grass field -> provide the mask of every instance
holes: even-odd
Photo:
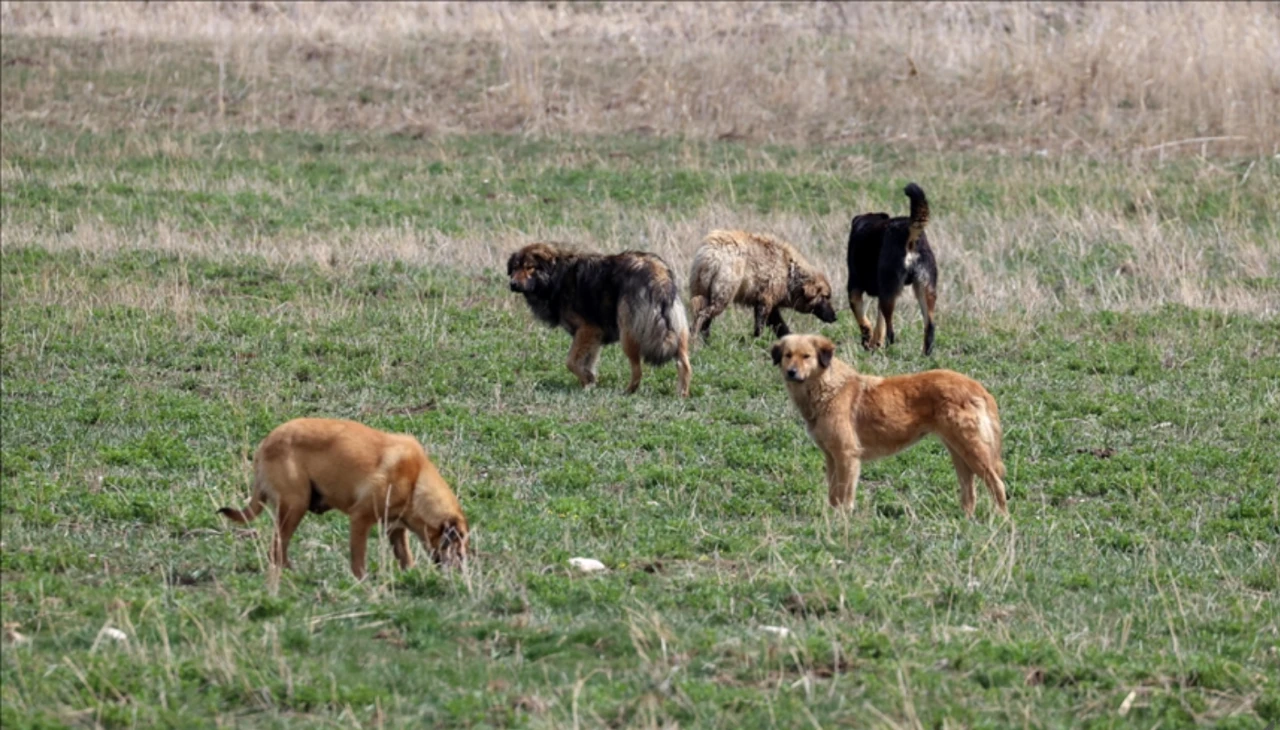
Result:
[[[1280,163],[1262,126],[1217,129],[1253,140],[1229,155],[1208,143],[1150,150],[1159,141],[1197,137],[1190,110],[1213,96],[1132,117],[1102,137],[1054,146],[1025,138],[1029,118],[994,117],[979,145],[958,130],[978,118],[954,101],[938,138],[817,140],[721,134],[710,116],[645,132],[599,119],[515,130],[498,124],[526,102],[479,96],[475,129],[445,114],[418,128],[395,116],[401,97],[378,95],[398,56],[335,26],[301,27],[282,64],[317,43],[355,66],[301,76],[235,65],[221,82],[216,58],[255,59],[245,38],[164,40],[160,20],[137,21],[142,40],[98,32],[96,8],[69,9],[5,4],[0,139],[0,610],[4,620],[0,715],[3,727],[1197,727],[1265,728],[1280,721],[1280,527]],[[929,192],[942,281],[935,356],[920,356],[921,324],[913,302],[903,302],[895,347],[864,354],[846,305],[833,325],[791,313],[793,329],[826,333],[861,371],[884,374],[947,366],[983,380],[1001,405],[1012,519],[996,518],[982,493],[976,521],[964,520],[946,450],[933,441],[864,467],[856,511],[844,517],[826,508],[821,462],[745,312],[732,311],[694,354],[692,398],[676,398],[674,367],[650,368],[636,396],[621,395],[629,369],[618,347],[604,351],[599,387],[583,393],[563,364],[570,338],[537,325],[506,283],[505,256],[523,242],[549,236],[604,250],[655,249],[684,277],[699,237],[713,226],[744,225],[785,235],[824,266],[842,293],[848,217],[865,209],[905,212],[907,180]],[[425,564],[402,574],[380,541],[366,582],[350,578],[342,515],[309,516],[294,539],[294,570],[267,584],[268,518],[245,530],[222,522],[215,508],[245,501],[252,447],[281,421],[306,415],[351,418],[420,437],[461,499],[472,526],[473,561],[459,574]],[[498,78],[540,50],[445,24],[457,43],[414,53],[491,54]],[[1243,107],[1265,102],[1264,81],[1235,85]],[[578,555],[604,561],[607,572],[583,576],[567,566]],[[691,25],[715,51],[717,16]],[[226,113],[224,94],[260,111]]]

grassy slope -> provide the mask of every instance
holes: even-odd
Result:
[[[694,357],[694,398],[674,399],[674,369],[651,369],[637,397],[621,396],[627,368],[616,347],[605,352],[600,388],[583,394],[563,366],[568,337],[536,326],[493,267],[419,267],[395,261],[266,261],[235,247],[258,236],[311,235],[363,246],[362,232],[393,227],[481,236],[560,226],[618,243],[617,211],[658,219],[719,206],[748,215],[842,216],[856,198],[898,205],[899,175],[921,175],[970,242],[1003,215],[1153,216],[1179,241],[1246,240],[1274,262],[1276,161],[1150,166],[956,155],[932,159],[880,148],[820,150],[608,138],[531,142],[497,136],[423,141],[372,134],[79,134],[8,122],[3,129],[2,384],[0,611],[30,643],[5,642],[1,671],[4,727],[46,724],[306,726],[447,724],[793,726],[806,716],[827,725],[1180,727],[1200,722],[1259,728],[1280,717],[1278,622],[1280,328],[1275,319],[1169,306],[1144,313],[1082,310],[1075,299],[1036,319],[943,303],[936,358],[919,357],[919,318],[907,303],[898,346],[886,356],[859,353],[847,313],[835,326],[794,315],[796,329],[825,331],[860,368],[877,374],[947,366],[982,378],[1002,405],[1014,522],[961,519],[948,459],[935,442],[865,468],[857,513],[841,521],[823,506],[821,464],[744,314],[733,313]],[[216,520],[215,507],[244,499],[248,453],[273,425],[298,415],[343,416],[418,435],[430,448],[473,519],[478,557],[467,576],[393,572],[385,549],[371,581],[357,586],[346,571],[345,520],[335,513],[305,521],[295,544],[297,568],[271,592],[261,572],[269,521],[250,536]],[[1036,247],[1007,249],[990,282],[1031,275],[1047,291],[1083,290],[1130,260],[1127,244],[1088,239],[1078,251],[1039,229]],[[1226,243],[1193,254],[1202,273],[1277,302],[1273,263],[1254,278]],[[205,240],[182,254],[93,252],[95,232]],[[606,561],[608,574],[573,576],[565,561],[580,554]],[[1119,284],[1111,299],[1144,310],[1139,284]],[[48,252],[42,243],[81,232],[82,251]],[[97,635],[108,623],[131,637],[121,646]],[[791,638],[771,638],[763,625],[789,626]]]

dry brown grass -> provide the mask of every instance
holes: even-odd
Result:
[[[981,314],[1099,307],[1144,309],[1169,303],[1270,315],[1280,312],[1280,256],[1273,229],[1257,224],[1257,202],[1276,196],[1275,163],[1264,159],[1243,174],[1212,158],[1230,153],[1275,154],[1280,146],[1280,6],[1273,4],[797,4],[133,3],[0,3],[4,36],[2,102],[6,149],[0,168],[6,190],[32,179],[58,187],[114,181],[116,159],[157,154],[178,162],[209,154],[187,132],[268,130],[398,132],[426,138],[417,155],[452,163],[448,133],[600,134],[643,133],[826,145],[868,141],[921,146],[927,152],[892,167],[855,154],[839,161],[839,176],[862,180],[908,177],[922,182],[937,205],[930,235],[936,241],[948,310]],[[569,215],[567,226],[468,224],[465,235],[385,227],[239,238],[217,225],[198,232],[163,218],[141,233],[88,217],[57,236],[4,213],[0,244],[102,252],[143,248],[214,257],[260,254],[277,261],[342,266],[387,259],[489,272],[501,271],[506,252],[534,238],[555,238],[607,250],[641,247],[660,252],[684,275],[697,242],[708,229],[728,225],[776,233],[798,244],[843,287],[848,216],[886,205],[866,197],[841,201],[830,214],[753,213],[729,192],[686,214],[605,204],[609,230],[591,229]],[[1048,173],[1015,160],[998,170],[1002,193],[992,209],[957,207],[969,174],[943,153],[975,147],[1003,154],[1031,150],[1061,158]],[[43,128],[123,134],[94,161],[45,172],[10,163],[8,154],[64,156],[68,151],[38,149]],[[264,192],[285,200],[296,191],[256,175],[203,179],[201,166],[174,165],[146,185],[217,193]],[[751,145],[736,166],[791,174],[827,174],[835,147],[777,162],[767,146]],[[538,159],[546,168],[594,166],[620,170],[655,162],[567,148]],[[1155,200],[1161,157],[1189,152],[1202,156],[1174,199]],[[1018,189],[1044,185],[1083,190],[1085,203],[1069,206],[1028,199]],[[1198,196],[1227,187],[1235,192],[1210,220],[1192,220]],[[464,178],[432,177],[426,184],[471,190]],[[1122,262],[1093,254],[1111,244],[1133,255]],[[1127,150],[1121,162],[1091,168],[1083,158],[1113,156]],[[691,145],[681,169],[708,170]],[[1111,194],[1117,189],[1131,196],[1128,209]],[[499,195],[493,205],[520,205]]]
[[[1246,224],[1225,222],[1213,231],[1192,231],[1148,214],[1137,218],[1112,211],[1029,208],[1002,215],[970,211],[958,215],[938,210],[929,228],[939,262],[942,315],[954,313],[984,317],[1013,315],[1029,327],[1037,316],[1070,309],[1148,311],[1170,304],[1271,317],[1280,316],[1280,288],[1273,283],[1280,268],[1280,252]],[[340,272],[371,262],[398,261],[502,278],[509,253],[532,240],[570,241],[589,249],[612,251],[640,248],[660,254],[675,268],[683,293],[696,244],[707,231],[727,224],[772,233],[795,243],[830,276],[840,306],[845,306],[847,216],[842,211],[820,216],[780,212],[760,214],[715,203],[685,215],[668,215],[610,204],[606,213],[618,222],[611,231],[594,233],[574,225],[534,224],[524,229],[478,227],[461,235],[397,227],[357,229],[339,238],[328,232],[234,238],[216,230],[189,232],[163,223],[139,234],[84,220],[67,233],[54,236],[26,225],[6,225],[0,237],[0,248],[40,247],[50,251],[73,250],[98,257],[133,250],[156,250],[183,256],[224,259],[253,255],[284,265],[317,265]],[[1125,260],[1096,259],[1093,250],[1104,244],[1131,253]],[[170,292],[152,292],[156,303],[165,303]],[[904,304],[912,322],[918,316],[913,304]],[[131,292],[116,292],[109,296],[134,296]]]
[[[993,146],[1097,153],[1111,151],[1276,154],[1280,144],[1280,7],[1273,3],[897,3],[893,4],[529,3],[3,3],[0,12],[6,41],[5,74],[14,66],[40,68],[21,88],[6,88],[5,116],[87,127],[233,129],[385,130],[427,135],[444,132],[601,133],[628,132],[810,143],[892,140],[941,150]],[[119,82],[88,90],[67,86],[86,63]],[[92,39],[92,58],[47,39]],[[83,101],[92,102],[95,114],[83,114]]]

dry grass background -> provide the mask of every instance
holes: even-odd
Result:
[[[132,88],[130,98],[98,98],[104,115],[127,101],[129,126],[178,123],[203,127],[412,130],[416,132],[651,133],[797,143],[892,140],[941,150],[991,145],[1059,151],[1168,153],[1182,150],[1263,154],[1280,153],[1280,6],[1274,3],[563,3],[84,3],[4,2],[0,12],[6,35],[93,39],[102,45],[101,72],[151,69],[143,86],[163,87],[163,76],[195,48],[216,72],[219,115],[186,114],[183,96],[213,92],[205,84],[159,102],[153,114],[136,114],[144,88]],[[28,99],[10,98],[6,115],[59,114],[42,103],[38,83]]]
[[[908,165],[889,165],[854,155],[831,167],[821,151],[779,163],[753,145],[742,168],[867,180],[917,179],[931,195],[947,310],[981,314],[1083,307],[1145,309],[1171,303],[1266,315],[1280,313],[1280,257],[1275,224],[1258,226],[1257,202],[1279,197],[1280,123],[1280,5],[1273,3],[425,3],[3,3],[0,7],[5,43],[4,74],[25,69],[23,82],[4,84],[5,155],[20,146],[11,130],[53,129],[97,136],[121,131],[120,146],[92,164],[38,176],[48,185],[114,182],[111,154],[194,159],[208,152],[192,148],[192,133],[279,130],[409,135],[422,141],[423,157],[450,161],[449,135],[484,133],[550,136],[639,134],[784,143],[818,151],[865,142],[919,151]],[[737,226],[767,230],[795,241],[843,287],[848,217],[864,210],[905,211],[905,198],[834,200],[832,213],[755,212],[719,194],[689,214],[603,206],[613,223],[608,230],[573,224],[473,225],[460,234],[409,227],[239,237],[215,226],[194,232],[160,219],[154,231],[122,230],[89,217],[56,234],[4,213],[3,245],[96,251],[148,248],[198,255],[262,254],[274,259],[350,263],[379,258],[498,271],[507,251],[532,238],[557,238],[611,251],[636,246],[658,251],[684,273],[700,236],[712,227]],[[966,149],[1011,163],[997,174],[1002,193],[991,210],[956,205],[970,180],[955,158]],[[256,176],[224,180],[147,180],[177,189],[234,192],[245,189],[287,199],[295,192]],[[1017,195],[1018,189],[1059,184],[1085,191],[1082,205],[1066,206]],[[1197,157],[1173,199],[1160,199],[1162,162],[1189,155]],[[647,160],[590,159],[565,148],[538,163],[551,168],[592,163],[611,168],[649,164]],[[1232,192],[1211,220],[1189,219],[1200,188]],[[6,187],[31,173],[5,159],[0,169]],[[1109,244],[1133,254],[1124,261],[1089,256]],[[468,179],[431,179],[467,195]],[[711,170],[709,161],[691,156],[680,169]],[[1017,159],[1028,152],[1055,161],[1038,167]],[[1253,157],[1247,168],[1225,162]]]

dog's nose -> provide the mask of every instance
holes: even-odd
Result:
[[[792,367],[794,368],[789,368],[786,372],[788,378],[792,380],[796,380],[798,374],[796,368]]]
[[[509,283],[509,287],[511,291],[519,292],[521,289],[519,285],[516,281],[512,280]]]

